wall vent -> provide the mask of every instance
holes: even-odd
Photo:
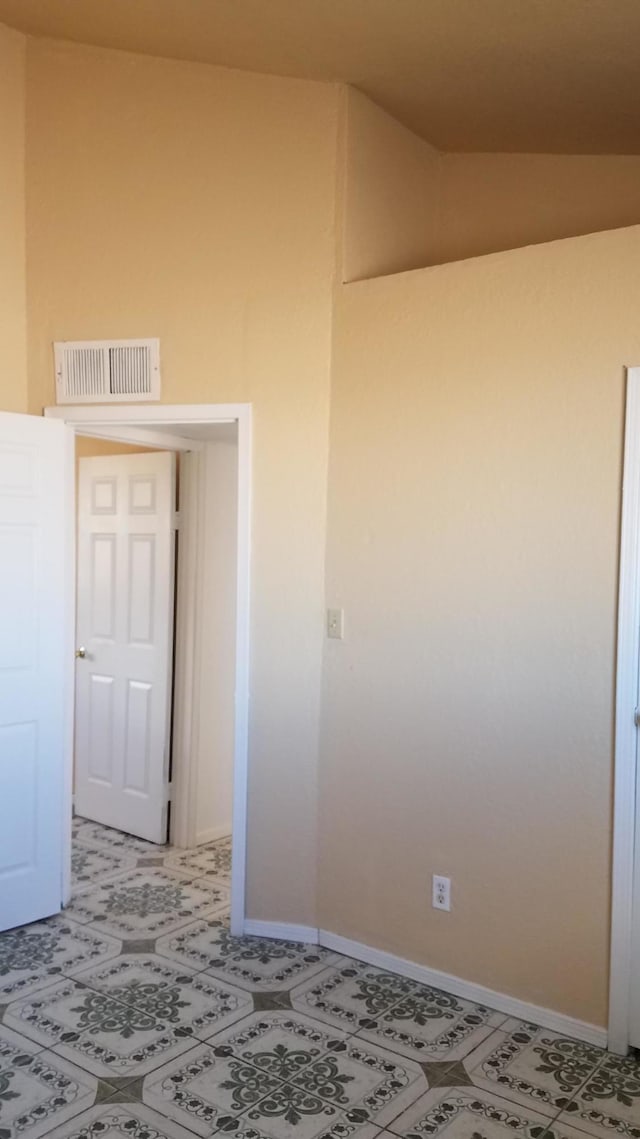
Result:
[[[85,403],[136,402],[160,399],[159,341],[155,339],[65,342],[54,343],[54,353],[56,380],[56,396],[58,404]]]

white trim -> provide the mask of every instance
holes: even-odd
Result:
[[[235,743],[232,817],[232,861],[230,930],[233,935],[241,935],[244,929],[246,897],[246,854],[248,787],[248,735],[250,688],[249,664],[250,658],[250,624],[251,517],[252,505],[252,418],[250,405],[237,405],[238,441],[237,567],[235,728],[234,733]]]
[[[222,839],[231,837],[232,833],[231,821],[227,824],[224,824],[197,832],[195,845],[202,845],[211,843]]]
[[[50,407],[44,409],[44,416],[64,420],[80,435],[87,427],[113,424],[118,429],[124,426],[162,428],[193,424],[238,423],[238,497],[236,657],[234,772],[231,901],[231,930],[235,935],[243,931],[245,907],[248,758],[249,651],[252,452],[252,410],[250,404],[209,404],[157,405],[116,404],[108,406],[103,405]],[[71,812],[71,798],[69,777],[65,807],[70,826]],[[73,518],[73,499],[71,499],[71,518]]]
[[[308,944],[318,944],[319,930],[315,927],[290,923],[274,922],[252,919],[247,919],[243,926],[243,936],[256,936]]]
[[[82,433],[79,425],[104,424],[151,426],[210,423],[234,423],[251,411],[251,404],[188,404],[176,405],[164,404],[151,406],[145,405],[113,405],[98,405],[52,406],[44,409],[44,417],[61,418],[74,427],[77,432]]]
[[[474,983],[325,930],[299,924],[246,919],[243,929],[245,935],[319,945],[340,954],[445,991],[463,999],[487,1006],[512,1017],[539,1025],[552,1031],[578,1039],[603,1048],[607,1046],[607,1033],[606,1029],[490,989]]]
[[[181,526],[178,547],[178,571],[177,575],[174,716],[172,777],[174,785],[174,798],[172,808],[171,840],[176,846],[185,848],[196,845],[197,750],[197,723],[194,697],[200,657],[200,622],[196,619],[200,601],[200,570],[199,543],[202,532],[203,472],[201,453],[187,453],[181,457],[180,478]]]
[[[63,907],[70,903],[72,891],[71,857],[72,851],[71,819],[73,812],[73,774],[75,731],[75,683],[76,607],[75,584],[76,550],[75,502],[76,492],[75,455],[75,436],[71,429],[67,427],[65,453],[65,487],[66,501],[71,503],[71,509],[65,513],[64,522],[66,533],[65,597],[64,601],[66,630],[65,639],[65,656],[68,663],[65,681],[66,759],[61,807],[63,813],[61,902]]]
[[[600,1047],[606,1047],[607,1041],[606,1029],[489,989],[483,986],[408,960],[364,944],[321,929],[319,933],[319,945],[329,949],[427,985],[441,989],[463,999],[488,1006],[513,1017],[537,1024],[553,1031],[579,1039]]]
[[[201,441],[170,433],[166,431],[155,431],[147,428],[134,426],[104,427],[94,425],[82,428],[82,435],[90,437],[130,444],[136,444],[147,447],[172,450],[182,452],[188,452],[202,449],[204,445]]]
[[[634,861],[637,733],[634,716],[638,695],[638,631],[640,627],[640,367],[627,368],[627,378],[621,530],[616,689],[615,737],[614,813],[609,1020],[609,1042],[612,1052],[626,1054],[629,1045]]]

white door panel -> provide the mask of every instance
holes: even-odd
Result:
[[[66,615],[67,531],[66,471],[70,449],[69,432],[63,423],[30,416],[0,413],[0,930],[54,914],[61,909],[63,843],[64,809],[66,724],[65,713],[71,662],[66,660]]]
[[[78,661],[76,676],[76,811],[82,815],[158,843],[166,841],[166,794],[168,774],[173,632],[175,457],[168,452],[82,459],[79,464],[77,641],[87,655]]]

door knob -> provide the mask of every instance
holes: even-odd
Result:
[[[86,651],[85,647],[81,646],[75,651],[75,657],[84,659],[86,656]]]

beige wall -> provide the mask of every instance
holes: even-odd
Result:
[[[335,87],[30,40],[27,53],[27,238],[30,411],[53,401],[52,340],[160,335],[165,402],[251,401],[255,416],[248,916],[315,924],[584,1019],[603,1024],[606,1003],[613,665],[624,363],[640,361],[640,340],[634,304],[640,283],[640,233],[624,230],[336,288],[327,602],[346,606],[347,640],[327,643],[324,681],[319,914],[316,908],[316,830],[332,305],[336,196],[345,203],[345,275],[388,272],[429,257],[434,240],[435,153],[357,95],[348,94],[347,184],[338,179],[339,93]],[[468,220],[450,233],[477,252],[485,232],[526,240],[534,206],[560,183],[541,165],[529,200],[504,190],[503,213],[477,209],[487,172],[469,157],[467,179],[451,161],[451,196]],[[606,190],[593,169],[588,180],[601,224],[621,224],[633,204],[633,168]],[[449,916],[429,909],[431,873],[452,875],[455,907]],[[569,178],[562,224],[591,225],[587,199],[572,193]],[[523,201],[523,218],[508,213]]]
[[[26,40],[21,34],[0,25],[0,411],[24,411],[27,404],[26,329],[25,191],[25,62]]]
[[[342,287],[335,316],[326,603],[346,608],[346,640],[326,643],[320,818],[320,926],[484,985],[601,1025],[605,1022],[608,961],[614,658],[625,364],[640,363],[640,227],[636,227]],[[431,874],[451,876],[454,908],[448,915],[430,908]]]
[[[446,154],[442,158],[440,261],[448,261],[550,240],[640,223],[640,156],[584,156],[508,154]],[[431,210],[429,198],[425,209]]]
[[[109,455],[117,455],[147,452],[152,449],[135,444],[120,443],[112,440],[96,438],[75,434],[75,451],[76,461],[82,458]]]
[[[315,919],[315,818],[321,657],[332,278],[334,263],[334,195],[336,172],[337,89],[329,85],[274,78],[33,40],[28,44],[28,237],[30,398],[32,411],[54,399],[50,341],[67,338],[160,336],[165,402],[252,401],[255,415],[248,887],[248,916],[303,922]]]
[[[350,88],[345,89],[344,198],[342,280],[354,281],[482,255],[493,252],[640,223],[640,156],[512,154],[442,154],[409,131],[362,94]]]
[[[404,127],[400,123],[355,89],[347,87],[345,97],[346,129],[345,136],[344,245],[342,275],[345,280],[354,280],[421,267],[437,259],[440,164],[439,152]]]

